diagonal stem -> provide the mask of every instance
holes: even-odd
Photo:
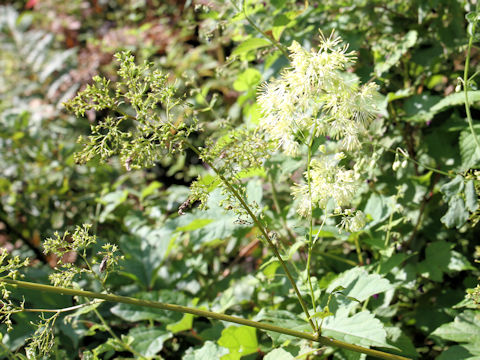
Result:
[[[468,122],[471,133],[477,146],[477,149],[480,150],[480,141],[478,138],[473,126],[473,122],[470,109],[470,104],[468,95],[469,87],[469,77],[468,75],[470,64],[471,49],[472,47],[476,29],[476,20],[472,24],[471,28],[471,32],[469,38],[465,63],[463,83],[465,102],[465,108]],[[477,1],[476,9],[477,14],[480,8],[480,3]]]
[[[287,266],[280,254],[277,247],[270,238],[267,231],[256,215],[252,212],[250,208],[243,198],[234,187],[221,173],[211,162],[204,160],[219,177],[228,189],[238,200],[242,206],[251,218],[272,250],[279,261],[289,280],[294,290],[302,308],[313,331],[316,332],[316,327],[311,318],[307,307],[296,284],[296,283]],[[201,152],[193,145],[189,141],[185,139],[185,144],[202,159]]]
[[[110,302],[127,304],[145,307],[154,308],[182,313],[186,313],[195,315],[239,324],[256,328],[260,330],[269,331],[289,335],[295,337],[317,342],[322,345],[336,347],[370,355],[380,359],[393,360],[410,360],[408,358],[343,342],[326,337],[264,323],[233,316],[177,305],[139,299],[111,294],[99,293],[87,291],[34,283],[9,279],[0,279],[0,283],[5,283],[16,287],[38,291],[55,293],[64,295],[79,296],[90,298],[102,299]]]

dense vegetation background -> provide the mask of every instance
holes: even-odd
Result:
[[[152,69],[161,69],[172,89],[189,108],[176,117],[195,115],[198,126],[189,138],[196,147],[213,147],[234,130],[231,141],[241,143],[241,132],[258,129],[263,115],[257,98],[261,83],[278,77],[289,64],[286,48],[295,41],[305,48],[317,48],[319,30],[328,35],[333,29],[356,54],[356,61],[346,74],[360,83],[375,82],[381,95],[375,101],[378,112],[361,151],[373,161],[352,204],[366,215],[366,226],[351,232],[339,230],[340,219],[325,216],[320,209],[313,211],[314,229],[320,239],[312,248],[308,242],[308,220],[297,217],[291,186],[301,181],[305,166],[305,156],[289,157],[273,149],[259,170],[241,175],[245,196],[254,201],[306,299],[313,293],[320,306],[311,313],[326,326],[321,333],[335,339],[416,359],[480,359],[480,325],[478,204],[480,151],[477,101],[480,97],[475,80],[479,65],[476,3],[460,0],[377,0],[313,1],[273,0],[262,1],[168,0],[29,0],[0,5],[0,245],[7,250],[1,270],[8,273],[7,259],[30,258],[29,265],[21,269],[25,281],[47,284],[55,267],[72,272],[58,265],[59,251],[44,252],[44,240],[69,231],[75,235],[59,236],[67,245],[78,237],[97,236],[85,250],[76,247],[61,256],[63,263],[76,269],[70,287],[207,309],[303,331],[311,330],[282,267],[264,242],[257,227],[229,206],[218,205],[225,195],[215,186],[209,186],[208,210],[201,210],[196,202],[188,205],[189,185],[200,175],[204,185],[212,172],[192,149],[157,154],[149,167],[138,166],[130,157],[74,155],[83,149],[76,139],[90,135],[90,125],[102,124],[111,109],[88,110],[78,118],[63,105],[99,75],[118,83],[121,79],[114,54],[129,50],[137,63],[152,62]],[[366,359],[365,355],[271,332],[264,332],[202,317],[84,299],[9,287],[12,302],[27,309],[58,309],[87,304],[69,312],[47,313],[20,311],[11,314],[12,330],[7,332],[7,324],[1,324],[1,357],[108,359],[141,358],[188,359]],[[230,160],[248,150],[228,143],[217,156]],[[124,258],[117,259],[106,243],[115,245]],[[107,280],[100,266],[111,260]],[[313,287],[309,289],[305,271],[307,261]],[[9,305],[4,301],[1,314],[6,322]],[[87,236],[77,228],[91,223]],[[313,146],[328,146],[329,136]]]

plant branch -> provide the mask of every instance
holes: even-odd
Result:
[[[307,307],[302,297],[294,279],[279,252],[277,247],[270,238],[266,229],[250,208],[243,198],[233,186],[212,163],[204,160],[219,177],[228,189],[238,200],[262,234],[264,238],[278,259],[290,282],[295,292],[297,297],[310,325],[315,333],[316,328],[311,318]],[[191,150],[195,152],[200,159],[202,159],[201,152],[185,138],[185,143]]]
[[[258,32],[270,42],[289,60],[289,56],[287,51],[284,46],[274,39],[268,35],[253,22],[249,17],[246,12],[245,4],[243,1],[242,5],[242,9],[241,9],[236,5],[234,1],[230,1],[237,11],[242,12],[245,18],[254,29]]]
[[[473,126],[473,122],[470,110],[470,106],[468,94],[469,88],[469,79],[468,75],[470,63],[471,50],[476,29],[476,21],[471,24],[471,30],[468,43],[464,72],[463,84],[465,100],[465,108],[468,122],[471,133],[474,139],[478,149],[480,150],[480,141],[476,134]],[[476,10],[478,12],[480,4],[477,1]]]
[[[190,314],[239,324],[256,328],[260,330],[270,331],[308,340],[317,342],[322,345],[336,347],[362,353],[376,357],[380,359],[393,360],[409,360],[408,358],[347,343],[327,337],[303,332],[242,318],[178,305],[158,302],[139,299],[111,294],[99,293],[87,291],[34,283],[9,279],[1,279],[0,282],[2,282],[16,287],[38,291],[74,296],[81,296],[91,298],[102,299],[106,301],[160,309],[164,310]]]

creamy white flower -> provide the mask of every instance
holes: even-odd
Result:
[[[348,46],[341,46],[341,39],[332,34],[328,38],[321,34],[318,50],[307,51],[298,43],[294,41],[290,47],[291,67],[283,72],[279,78],[263,85],[258,100],[263,115],[260,122],[261,126],[271,139],[276,140],[280,148],[289,155],[296,155],[298,147],[293,144],[298,140],[299,133],[308,134],[316,127],[318,136],[327,135],[334,139],[339,140],[345,149],[350,150],[360,147],[359,135],[364,132],[376,111],[374,97],[376,93],[376,85],[372,83],[360,86],[348,79],[341,72],[352,64],[355,58],[352,53],[347,51]]]
[[[310,174],[311,200],[309,194],[309,189],[307,184],[296,184],[292,189],[292,195],[299,201],[298,212],[301,216],[307,216],[311,214],[311,206],[315,207],[326,208],[328,201],[333,199],[337,207],[342,207],[350,204],[360,185],[353,170],[347,170],[337,164],[344,157],[343,153],[327,156],[323,156],[319,159],[312,160]],[[305,177],[308,177],[308,172],[305,172]]]

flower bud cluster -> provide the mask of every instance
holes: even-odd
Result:
[[[192,131],[196,130],[196,119],[189,116],[190,112],[184,99],[175,95],[175,86],[169,82],[169,75],[153,67],[151,63],[136,64],[134,57],[128,51],[114,55],[119,63],[118,75],[120,79],[113,84],[108,80],[97,76],[93,78],[93,84],[89,85],[74,98],[65,104],[66,108],[72,111],[78,116],[84,116],[86,111],[106,111],[107,115],[97,124],[91,125],[91,134],[87,137],[80,137],[78,141],[84,146],[83,150],[75,156],[78,163],[84,163],[97,156],[104,161],[115,155],[119,155],[127,171],[131,169],[153,166],[158,159],[167,152],[173,153],[182,149],[185,139]],[[188,124],[186,118],[191,120]]]
[[[309,186],[306,184],[296,184],[292,189],[292,194],[299,202],[297,212],[302,216],[310,216],[312,207],[326,208],[328,202],[332,197],[338,207],[349,205],[357,190],[359,185],[358,176],[353,170],[347,170],[342,166],[339,165],[339,161],[343,158],[343,153],[339,153],[332,155],[325,155],[318,159],[312,160],[310,174],[311,198],[309,194]],[[308,172],[303,173],[307,179]]]

